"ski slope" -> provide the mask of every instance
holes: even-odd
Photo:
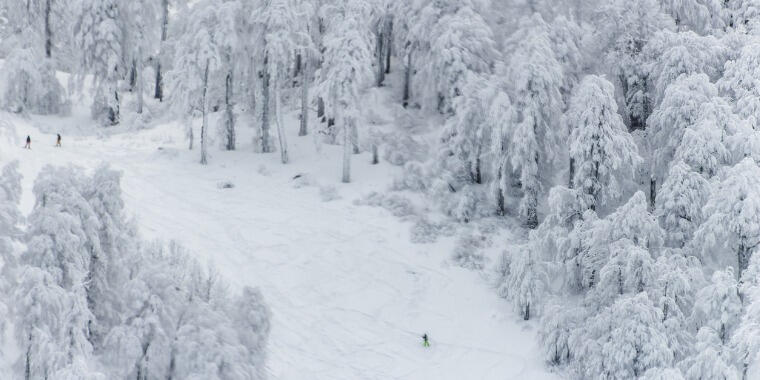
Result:
[[[355,205],[351,201],[372,190],[383,191],[397,169],[388,165],[370,166],[367,154],[353,157],[353,184],[340,184],[340,147],[326,147],[317,153],[311,137],[290,136],[291,164],[280,165],[278,154],[263,155],[251,153],[251,130],[242,126],[239,151],[226,153],[214,148],[207,168],[198,164],[199,150],[187,151],[183,130],[173,122],[148,130],[109,137],[78,137],[63,135],[63,148],[54,148],[55,134],[44,134],[40,131],[70,130],[72,124],[88,123],[86,117],[59,119],[34,117],[31,121],[3,114],[16,127],[18,138],[0,150],[1,161],[18,158],[24,175],[22,209],[27,214],[33,206],[31,187],[37,172],[46,164],[76,164],[90,169],[105,161],[123,172],[123,189],[128,211],[137,217],[143,237],[177,240],[189,248],[202,262],[213,263],[234,287],[249,285],[261,287],[273,314],[267,369],[271,379],[301,380],[476,379],[556,379],[540,361],[534,333],[528,325],[519,323],[510,308],[478,273],[449,265],[450,240],[424,246],[409,242],[409,226],[382,209]],[[325,203],[316,184],[334,185],[341,198]],[[295,186],[294,176],[304,174],[312,186]],[[428,350],[421,346],[421,335],[428,332],[432,345]],[[26,135],[32,136],[32,150],[21,149]],[[221,189],[216,185],[223,180],[234,183],[233,189]]]

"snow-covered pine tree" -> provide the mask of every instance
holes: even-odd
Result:
[[[641,161],[634,141],[626,129],[622,119],[617,112],[617,105],[614,98],[614,89],[613,84],[601,77],[590,75],[584,78],[576,89],[574,93],[564,120],[570,133],[569,143],[570,157],[569,167],[571,183],[588,197],[586,202],[593,210],[598,206],[607,206],[622,196],[624,180],[632,178],[636,167]]]

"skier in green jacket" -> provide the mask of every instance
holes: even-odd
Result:
[[[426,333],[422,335],[423,341],[423,347],[430,347],[428,336]]]

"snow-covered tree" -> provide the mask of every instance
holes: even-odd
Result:
[[[632,178],[636,166],[640,161],[635,143],[626,130],[622,119],[617,112],[617,105],[614,98],[614,87],[610,82],[600,77],[591,75],[584,78],[575,91],[565,117],[565,122],[570,132],[569,144],[570,148],[570,175],[573,186],[578,188],[589,198],[587,202],[593,210],[597,205],[605,206],[622,196],[622,183],[625,178]]]
[[[718,333],[710,327],[701,327],[697,335],[696,354],[690,357],[681,364],[686,380],[693,380],[720,379],[729,380],[738,380],[740,378],[736,369],[733,365],[730,351],[723,344]]]
[[[758,72],[760,63],[760,45],[756,43],[750,43],[743,47],[739,56],[736,60],[730,61],[725,64],[725,71],[723,77],[717,82],[718,86],[723,93],[732,100],[736,113],[741,117],[750,119],[750,123],[754,125],[760,118],[760,91],[757,87],[753,85],[753,81],[760,75]]]
[[[661,184],[665,174],[676,153],[676,149],[681,145],[685,131],[698,121],[699,113],[704,104],[710,103],[717,95],[717,89],[705,74],[696,74],[680,77],[671,85],[667,87],[662,101],[652,114],[648,120],[648,125],[650,129],[649,138],[649,144],[653,156],[650,164],[651,168],[652,181],[651,192],[656,191],[656,185]],[[654,193],[651,193],[650,200],[654,204]]]
[[[371,42],[361,21],[362,15],[366,13],[366,4],[361,1],[356,2],[340,0],[334,10],[339,16],[329,27],[324,42],[325,50],[323,54],[325,58],[319,76],[319,86],[318,91],[326,101],[327,107],[335,112],[335,119],[341,127],[344,149],[342,182],[351,182],[350,167],[350,160],[354,144],[358,144],[358,125],[361,105],[359,99],[360,93],[364,87],[370,84],[373,77],[371,68],[372,56]],[[337,138],[329,129],[326,133],[329,139]]]
[[[610,243],[623,239],[629,239],[634,245],[651,250],[657,250],[663,244],[663,232],[659,225],[655,216],[649,212],[645,195],[640,191],[632,196],[625,204],[619,207],[611,214],[605,218],[606,224],[600,224],[599,228],[600,238]]]
[[[741,277],[742,272],[747,269],[752,253],[760,241],[760,169],[751,158],[746,158],[725,172],[714,186],[709,199],[703,210],[706,216],[705,221],[695,234],[695,238],[692,243],[693,250],[706,264],[715,268],[728,265],[735,266],[737,275]]]
[[[1,95],[2,108],[9,111],[18,113],[59,114],[67,112],[68,108],[67,94],[55,76],[55,67],[50,59],[44,58],[40,49],[30,44],[20,33],[13,38],[16,45],[6,58],[3,66]]]
[[[513,301],[515,309],[524,320],[528,320],[533,316],[540,313],[541,308],[546,301],[545,300],[549,279],[543,262],[538,259],[535,248],[530,244],[526,244],[515,248],[511,260],[509,270],[509,276],[505,279],[506,281],[502,286],[502,294],[510,297]]]
[[[74,28],[77,44],[80,52],[81,82],[88,73],[92,75],[95,93],[91,110],[93,119],[104,125],[117,125],[120,121],[120,103],[118,87],[118,82],[125,71],[122,60],[122,49],[123,33],[120,4],[119,0],[82,0],[77,22]]]
[[[297,16],[295,6],[291,0],[268,0],[265,5],[260,16],[260,21],[263,35],[262,39],[265,71],[263,85],[267,87],[263,89],[262,122],[262,151],[266,152],[264,145],[268,144],[268,131],[263,130],[269,128],[270,110],[273,111],[274,120],[276,125],[282,164],[289,161],[286,135],[283,124],[282,96],[281,91],[292,75],[292,69],[295,65],[297,53],[303,49],[310,48],[310,39],[305,18]],[[274,102],[273,109],[270,104],[271,97]]]
[[[733,336],[732,343],[739,361],[741,373],[746,380],[760,375],[760,275],[760,255],[754,255],[749,268],[745,273],[746,280],[744,281],[743,288],[745,309],[740,323]]]
[[[540,15],[535,14],[530,19],[526,19],[519,30],[511,38],[515,46],[511,53],[507,78],[512,87],[512,95],[515,107],[521,111],[512,133],[511,146],[507,148],[512,166],[519,178],[523,192],[519,210],[520,217],[528,227],[535,228],[538,224],[538,199],[543,190],[541,175],[544,168],[548,169],[549,163],[557,159],[559,149],[560,129],[558,125],[558,116],[564,107],[560,92],[563,80],[562,69],[552,50],[546,23],[542,20]]]
[[[653,101],[656,106],[663,100],[665,90],[682,75],[705,74],[712,80],[719,78],[725,62],[725,46],[714,36],[700,36],[692,32],[675,32],[664,30],[653,35],[645,47],[643,52],[646,58],[646,67],[648,80],[653,84]]]
[[[573,368],[578,377],[585,378],[625,379],[640,377],[653,368],[667,368],[673,364],[673,353],[668,343],[662,323],[662,315],[649,298],[646,292],[620,298],[612,305],[603,309],[588,321],[585,328],[574,336],[573,344],[577,346],[575,356],[583,359],[574,363]]]
[[[207,153],[209,124],[208,124],[210,80],[211,76],[222,64],[222,51],[225,35],[218,30],[232,20],[224,20],[217,2],[206,0],[194,4],[188,11],[185,27],[185,32],[178,44],[173,70],[169,74],[171,84],[171,91],[172,103],[178,108],[179,112],[190,113],[194,110],[199,110],[202,115],[202,121],[200,137],[201,143],[201,164],[207,164]]]
[[[704,328],[709,328],[716,336],[720,344],[727,345],[733,333],[738,326],[741,318],[742,307],[737,280],[733,270],[730,266],[728,269],[714,272],[709,285],[700,290],[697,294],[690,321],[693,328],[698,331]]]
[[[684,247],[693,237],[695,232],[704,220],[704,215],[701,207],[706,203],[709,196],[710,186],[705,178],[692,170],[684,163],[679,161],[672,166],[657,196],[658,201],[656,210],[656,214],[665,232],[668,245],[675,247]]]
[[[714,177],[721,167],[732,162],[731,145],[732,136],[741,128],[741,121],[732,111],[730,105],[721,98],[714,98],[710,102],[702,104],[697,116],[696,122],[684,131],[680,144],[673,155],[676,160],[681,160],[697,172],[708,178]]]
[[[427,55],[423,57],[420,72],[424,92],[428,94],[433,105],[441,113],[455,113],[455,99],[462,94],[468,78],[468,73],[489,74],[492,68],[494,60],[498,57],[492,32],[489,25],[476,10],[465,4],[451,14],[444,14],[429,32],[431,36],[431,45]]]
[[[720,29],[724,27],[723,8],[723,2],[719,0],[661,0],[664,7],[673,17],[678,27],[693,30],[699,33],[707,33],[714,29]]]
[[[662,9],[658,0],[620,0],[600,3],[601,11],[596,21],[600,26],[597,32],[600,40],[597,45],[602,51],[598,53],[603,59],[599,61],[617,81],[623,95],[621,100],[625,105],[627,122],[632,130],[645,128],[647,119],[652,112],[653,90],[650,86],[646,68],[647,59],[643,52],[644,48],[657,31],[673,29],[673,20]]]
[[[156,1],[142,0],[125,1],[121,14],[124,32],[123,48],[127,55],[125,61],[129,66],[129,78],[130,91],[136,92],[137,101],[136,110],[138,114],[143,114],[145,81],[143,69],[146,59],[154,50],[156,42],[155,37],[158,33],[158,18],[156,17],[158,10]]]

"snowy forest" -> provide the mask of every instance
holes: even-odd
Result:
[[[760,379],[760,253],[760,106],[760,0],[0,0],[0,140],[10,134],[9,120],[30,120],[31,126],[59,119],[92,126],[90,133],[100,139],[140,135],[167,124],[179,132],[171,160],[193,159],[182,172],[256,174],[273,184],[280,173],[288,173],[297,189],[318,186],[322,202],[338,202],[350,186],[365,185],[350,207],[377,206],[409,225],[411,243],[425,247],[458,235],[436,258],[487,280],[489,290],[502,302],[500,315],[532,331],[541,365],[550,375],[573,379],[724,380]],[[54,160],[33,174],[28,211],[22,211],[24,159],[10,160],[0,148],[0,350],[14,379],[276,379],[268,365],[271,326],[280,316],[268,304],[299,295],[282,292],[272,296],[195,257],[193,244],[144,237],[123,193],[122,172],[102,163],[87,169]],[[339,170],[322,186],[311,176],[286,170],[307,161],[306,151],[329,158]],[[199,200],[188,208],[214,208],[218,198]],[[238,163],[274,156],[256,169]],[[377,189],[370,177],[390,177],[388,185]],[[226,244],[215,256],[234,255]],[[234,182],[223,182],[216,191],[234,188]],[[427,378],[419,373],[402,378]]]

